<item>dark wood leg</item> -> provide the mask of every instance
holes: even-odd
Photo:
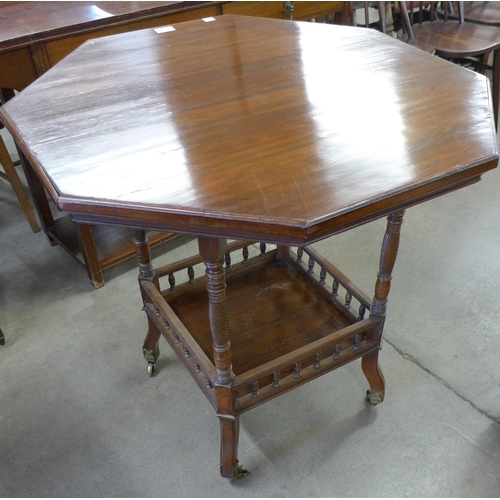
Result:
[[[281,259],[285,259],[289,256],[290,248],[287,246],[282,245],[278,245],[277,248],[278,258]]]
[[[160,354],[159,345],[159,341],[161,334],[159,330],[156,326],[152,319],[148,315],[148,331],[144,340],[143,345],[143,355],[145,359],[148,363],[148,375],[153,376],[155,372],[156,368],[156,363],[158,359]]]
[[[5,343],[5,338],[3,333],[1,329],[0,330],[0,345],[4,345]]]
[[[42,228],[48,239],[49,243],[53,246],[58,243],[48,234],[48,229],[54,225],[54,221],[46,193],[42,183],[35,173],[28,161],[19,148],[17,148],[21,162],[33,200]]]
[[[227,243],[225,239],[205,237],[198,237],[200,255],[203,259],[206,267],[205,273],[209,298],[209,319],[212,337],[216,372],[216,382],[215,389],[217,409],[217,415],[220,421],[221,435],[221,455],[220,472],[223,477],[231,479],[237,479],[243,477],[247,472],[245,468],[238,465],[237,455],[239,431],[239,417],[234,415],[234,397],[231,386],[234,376],[231,363],[231,345],[229,339],[229,313],[226,295],[226,286],[223,266]]]
[[[500,49],[495,49],[493,56],[492,87],[492,93],[494,116],[496,130],[498,130],[499,101],[500,99],[499,93],[500,91]]]
[[[40,231],[36,221],[28,199],[20,180],[16,171],[4,142],[0,136],[0,163],[3,167],[5,172],[5,177],[10,183],[21,207],[28,221],[33,232],[36,233]]]
[[[103,287],[105,283],[104,277],[98,254],[96,245],[93,234],[91,225],[75,223],[76,231],[85,265],[90,282],[97,289]]]
[[[405,212],[403,210],[391,214],[388,218],[386,231],[382,245],[380,259],[380,264],[370,316],[385,319],[388,299],[392,277],[392,273],[397,256],[399,245],[401,228]],[[385,384],[383,375],[378,362],[378,357],[379,351],[370,353],[362,358],[362,368],[370,386],[370,390],[367,393],[367,398],[370,403],[374,405],[381,403],[383,401],[385,390]],[[367,333],[367,337],[377,341],[380,349],[382,340],[383,328],[383,321],[380,327],[375,328]]]
[[[154,270],[151,259],[150,249],[147,236],[145,230],[136,230],[134,233],[134,242],[136,254],[139,265],[139,284],[143,281],[152,282],[159,290],[159,285],[158,278]],[[159,341],[161,333],[151,318],[148,315],[148,330],[143,345],[143,353],[144,357],[148,363],[148,372],[149,376],[153,375],[155,371],[155,364],[160,354],[159,347]],[[149,297],[142,291],[142,287],[140,286],[144,306],[151,303]]]
[[[205,273],[207,282],[207,288],[209,296],[209,319],[213,341],[214,353],[214,363],[216,368],[218,385],[230,385],[234,377],[231,364],[231,356],[229,336],[229,314],[226,296],[226,286],[223,266],[226,247],[226,240],[222,239],[205,237],[198,237],[200,255],[205,263],[206,269]]]
[[[363,357],[362,358],[361,364],[363,372],[369,383],[370,388],[367,392],[366,396],[368,401],[375,406],[383,401],[385,393],[385,380],[382,372],[380,368],[378,359],[379,355],[379,351],[374,351]]]
[[[239,417],[231,415],[218,415],[220,424],[221,439],[220,460],[220,468],[221,476],[231,479],[240,479],[246,475],[247,471],[245,467],[238,465],[239,464],[237,456],[238,452],[239,430]]]

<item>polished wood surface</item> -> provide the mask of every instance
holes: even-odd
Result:
[[[11,89],[22,90],[40,76],[87,40],[99,37],[234,12],[241,14],[267,17],[290,18],[291,14],[286,10],[284,2],[216,2],[210,1],[142,2],[92,2],[88,1],[70,2],[0,2],[0,87],[12,97]],[[42,227],[52,245],[58,243],[87,268],[89,279],[95,288],[105,285],[103,271],[111,261],[117,263],[131,255],[130,245],[117,247],[108,253],[108,242],[117,240],[120,230],[116,229],[105,238],[105,231],[95,234],[96,230],[80,225],[73,227],[65,220],[56,219],[48,205],[43,187],[27,162],[24,166]],[[336,23],[349,24],[350,2],[287,2],[288,7],[292,6],[292,15],[299,19],[309,19],[325,14],[334,15]],[[159,243],[173,236],[157,234],[150,237],[150,241]],[[121,236],[129,234],[121,231]],[[103,242],[103,248],[97,246]]]
[[[497,27],[473,23],[464,21],[464,7],[463,2],[456,2],[458,10],[453,11],[458,15],[458,19],[451,19],[447,12],[451,7],[451,2],[440,2],[444,7],[444,19],[427,22],[422,22],[421,16],[415,16],[419,23],[412,25],[406,7],[406,2],[399,2],[403,23],[409,38],[430,46],[434,47],[436,55],[460,64],[465,64],[482,72],[486,69],[491,70],[492,80],[493,107],[496,127],[498,128],[500,95],[500,32]],[[493,52],[493,66],[487,64],[491,52]]]
[[[90,41],[3,108],[0,115],[44,181],[60,209],[75,214],[76,221],[114,222],[182,232],[242,236],[254,235],[265,240],[304,243],[391,211],[396,207],[430,197],[476,177],[497,164],[497,147],[490,120],[490,94],[487,79],[447,63],[378,33],[354,28],[225,16],[213,22],[194,21],[177,25],[174,32],[158,33],[154,29]],[[377,94],[380,111],[367,113],[352,99],[332,100],[331,95],[341,95],[346,88],[355,88],[358,95]],[[318,56],[317,45],[331,46],[331,64],[325,66]],[[426,68],[426,80],[421,79],[421,66]],[[194,57],[191,48],[199,47]]]
[[[175,25],[173,30],[148,30],[89,41],[0,109],[0,119],[11,132],[58,206],[80,223],[106,223],[135,227],[134,240],[139,266],[139,286],[149,327],[142,348],[152,377],[159,354],[159,340],[162,335],[214,408],[220,424],[220,474],[227,478],[242,478],[247,472],[238,458],[239,419],[244,412],[359,358],[368,384],[367,399],[373,406],[384,401],[385,383],[378,359],[405,209],[415,204],[478,181],[483,173],[498,166],[498,154],[488,79],[369,29],[225,15],[207,22],[201,20]],[[372,299],[308,243],[350,228],[388,214]],[[153,266],[145,228],[197,234],[199,254],[157,269]],[[200,277],[194,269],[203,262],[206,271]],[[365,96],[375,96],[367,114]],[[323,57],[325,46],[329,49],[328,65]]]
[[[7,99],[14,97],[11,89],[22,90],[58,62],[88,39],[215,15],[221,12],[217,2],[200,1],[186,2],[182,1],[98,2],[83,1],[33,2],[0,2],[0,85]],[[96,289],[105,284],[103,270],[133,255],[133,249],[128,238],[130,233],[118,228],[104,230],[73,224],[67,216],[54,216],[47,201],[44,189],[28,163],[24,167],[41,225],[51,244],[58,244],[87,269],[89,280]],[[159,243],[171,239],[174,235],[157,233],[151,236],[151,242]],[[117,243],[117,247],[110,247],[110,243]],[[127,244],[119,243],[126,237]]]
[[[245,1],[241,2],[207,1],[80,1],[0,1],[0,87],[21,90],[87,40],[99,37],[223,14],[235,14],[268,17],[281,19],[290,18],[283,2],[274,1],[266,2]],[[324,15],[335,15],[336,24],[349,24],[350,2],[310,1],[286,2],[293,6],[293,18],[303,20],[311,19]]]
[[[14,46],[18,47],[40,41],[58,37],[104,26],[109,26],[109,17],[114,25],[137,19],[139,12],[142,19],[170,12],[191,9],[210,2],[194,1],[87,1],[66,1],[30,2],[20,1],[18,2],[1,2],[0,7],[0,48],[4,50]]]
[[[18,2],[0,2],[0,88],[10,88],[21,90],[59,61],[87,39],[156,26],[172,22],[180,22],[217,14],[218,10],[216,2],[200,1],[189,2],[181,1],[132,1],[114,1],[93,2],[89,1],[31,2],[20,1]]]

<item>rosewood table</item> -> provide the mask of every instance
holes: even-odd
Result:
[[[97,39],[85,43],[0,110],[0,116],[58,206],[79,223],[133,226],[139,266],[139,284],[149,325],[143,348],[150,375],[154,374],[159,338],[163,336],[211,403],[220,421],[221,441],[220,473],[226,478],[238,478],[246,474],[237,454],[240,414],[358,358],[368,382],[367,400],[376,405],[384,399],[384,379],[378,362],[390,286],[405,208],[478,181],[481,174],[497,166],[498,156],[488,79],[371,30],[228,15],[206,22],[202,20]],[[384,216],[388,218],[372,300],[340,270],[316,251],[311,243]],[[145,233],[149,229],[197,235],[200,254],[154,270]],[[197,264],[205,263],[205,275],[196,276]]]

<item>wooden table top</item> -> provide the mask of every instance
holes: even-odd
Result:
[[[26,45],[48,39],[109,25],[111,17],[113,23],[122,23],[138,17],[145,18],[172,11],[179,11],[193,8],[198,5],[212,3],[206,1],[84,1],[0,1],[0,51]]]
[[[310,242],[475,181],[485,171],[496,167],[498,155],[488,79],[369,29],[234,16],[222,16],[211,22],[193,21],[175,25],[175,32],[150,29],[88,41],[0,109],[0,116],[34,166],[59,208],[72,214],[77,221],[111,223],[189,233],[249,238],[286,243]]]

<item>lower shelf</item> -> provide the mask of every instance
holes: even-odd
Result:
[[[378,339],[383,320],[379,318],[358,319],[320,284],[316,277],[294,258],[279,259],[274,251],[233,267],[226,272],[226,294],[229,312],[232,369],[235,375],[231,388],[235,398],[235,412],[239,414],[261,403],[353,360],[379,349]],[[215,406],[214,386],[216,382],[211,332],[210,328],[208,294],[202,277],[190,283],[185,283],[171,291],[159,292],[152,283],[143,283],[144,290],[152,302],[145,308],[149,316],[196,380],[211,402]],[[332,274],[339,270],[328,269]]]
[[[331,302],[318,292],[287,262],[273,261],[260,266],[250,268],[243,273],[228,278],[226,290],[230,320],[232,365],[235,375],[239,375],[289,353],[329,334],[352,324]],[[205,353],[213,361],[213,353],[208,310],[208,295],[206,289],[198,289],[194,293],[186,294],[168,303]]]

